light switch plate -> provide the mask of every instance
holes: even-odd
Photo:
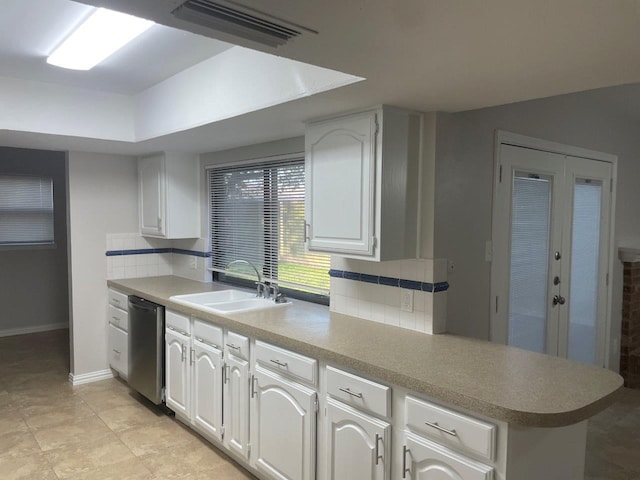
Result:
[[[413,312],[413,302],[414,292],[411,290],[401,289],[400,310],[406,312]]]

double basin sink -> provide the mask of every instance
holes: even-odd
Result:
[[[228,314],[275,308],[281,308],[290,304],[291,302],[276,303],[274,300],[265,298],[258,297],[253,293],[230,289],[224,290],[190,294],[178,295],[170,297],[170,301],[204,311],[219,314]]]

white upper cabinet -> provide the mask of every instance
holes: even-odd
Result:
[[[381,261],[416,257],[420,166],[421,114],[392,107],[383,106],[377,109],[309,123],[306,130],[306,224],[307,248],[311,251],[328,252],[349,257]]]
[[[199,164],[197,155],[191,155],[165,152],[160,154],[139,158],[138,163],[140,228],[142,236],[148,236],[174,239],[183,238],[200,238]]]

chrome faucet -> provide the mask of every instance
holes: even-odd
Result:
[[[268,298],[268,290],[267,285],[262,279],[261,275],[259,271],[254,264],[246,260],[240,259],[229,262],[225,267],[225,270],[231,266],[235,264],[242,264],[250,266],[254,270],[256,274],[257,280],[256,284],[257,288],[257,297],[263,297]],[[264,296],[266,291],[266,297]]]

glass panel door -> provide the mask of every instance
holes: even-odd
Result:
[[[546,352],[547,324],[549,252],[552,181],[552,177],[516,172],[513,182],[511,217],[511,252],[509,302],[509,325],[508,344],[514,346],[542,353]]]
[[[597,353],[599,282],[599,253],[600,249],[602,194],[603,189],[601,180],[582,179],[578,178],[574,181],[573,195],[570,295],[569,306],[568,358],[591,364],[596,363]]]

